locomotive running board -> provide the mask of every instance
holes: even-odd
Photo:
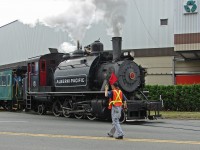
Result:
[[[26,92],[29,94],[39,94],[37,95],[42,94],[82,94],[86,93],[87,94],[91,94],[92,93],[93,94],[102,93],[102,94],[106,92],[103,91],[85,91],[81,92]]]

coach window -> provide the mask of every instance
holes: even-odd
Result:
[[[6,76],[2,76],[2,86],[6,86],[7,84],[6,85],[7,81]]]
[[[11,75],[9,74],[8,73],[7,80],[7,86],[10,86],[11,85],[11,81],[10,83],[11,79]]]
[[[0,86],[2,86],[2,76],[0,76]]]

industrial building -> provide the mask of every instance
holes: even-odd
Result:
[[[135,55],[135,61],[147,69],[146,83],[152,85],[196,84],[200,84],[200,0],[139,0],[127,0],[127,9],[125,23],[123,27],[122,41],[122,49],[127,50],[133,50]],[[12,63],[23,62],[30,58],[49,53],[48,48],[58,48],[64,42],[70,42],[70,38],[66,32],[38,24],[34,28],[17,20],[13,21],[0,27],[0,49],[1,47],[0,64],[1,67]],[[100,23],[92,25],[90,29],[86,33],[84,39],[80,42],[83,47],[98,39],[104,44],[104,50],[112,50],[111,36],[107,35],[105,23]]]

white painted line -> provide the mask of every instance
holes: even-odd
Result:
[[[29,121],[27,121],[0,121],[0,123],[25,123]]]

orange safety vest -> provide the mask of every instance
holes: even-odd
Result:
[[[123,95],[121,94],[123,94],[121,90],[112,90],[113,96],[112,100],[110,97],[109,102],[108,110],[109,109],[113,108],[112,107],[112,105],[117,106],[122,106],[123,103],[122,102]]]

